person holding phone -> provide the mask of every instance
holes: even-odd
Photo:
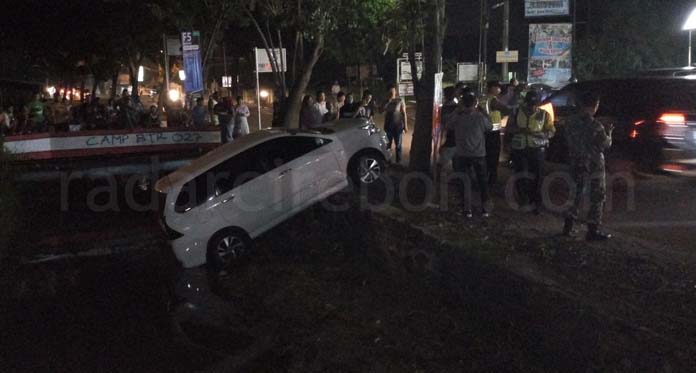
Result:
[[[611,235],[601,231],[603,209],[606,196],[606,177],[604,152],[612,146],[612,140],[613,124],[609,123],[605,125],[594,118],[599,106],[600,100],[599,96],[592,92],[585,92],[579,96],[580,113],[570,118],[564,133],[568,145],[570,172],[575,185],[575,192],[573,205],[566,215],[563,234],[567,236],[573,236],[577,233],[573,227],[578,217],[580,205],[585,191],[589,187],[590,203],[587,219],[588,230],[586,236],[586,241],[605,241],[611,238]]]

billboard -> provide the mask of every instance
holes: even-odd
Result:
[[[457,81],[470,82],[475,82],[478,80],[479,64],[477,63],[457,63]]]
[[[204,88],[202,72],[202,66],[200,50],[200,32],[196,31],[189,32],[181,32],[181,42],[185,75],[184,86],[184,90],[186,93],[190,93],[202,91]]]
[[[548,85],[552,87],[560,87],[568,83],[572,73],[572,24],[561,23],[563,24],[529,24],[529,31],[528,83],[531,84],[539,83]]]
[[[556,16],[568,16],[570,13],[569,0],[525,0],[525,17],[533,17]]]

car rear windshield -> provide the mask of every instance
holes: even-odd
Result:
[[[673,79],[659,79],[649,80],[612,81],[586,84],[581,84],[577,86],[578,91],[590,89],[599,93],[601,98],[601,102],[598,115],[615,116],[640,116],[666,110],[691,111],[696,111],[696,81]]]

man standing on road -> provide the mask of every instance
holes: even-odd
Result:
[[[549,144],[549,139],[555,134],[555,128],[550,114],[544,110],[540,108],[539,96],[537,92],[531,90],[525,97],[525,104],[507,125],[506,132],[512,135],[511,146],[511,156],[515,172],[516,182],[516,187],[521,206],[526,207],[530,204],[535,215],[540,213],[540,209],[542,205],[541,187],[544,174],[545,151]]]
[[[488,175],[488,182],[491,187],[495,186],[498,176],[497,171],[500,157],[501,147],[501,125],[503,116],[510,113],[509,107],[502,103],[499,97],[501,90],[499,82],[493,81],[488,83],[488,90],[487,94],[484,98],[481,108],[488,117],[492,124],[493,130],[486,133],[486,160]]]
[[[590,206],[587,219],[588,230],[586,236],[586,241],[605,241],[611,238],[611,235],[601,231],[602,213],[606,196],[606,184],[604,151],[611,147],[612,141],[613,124],[604,125],[594,118],[599,106],[599,97],[590,91],[580,95],[581,112],[570,119],[564,133],[568,146],[570,171],[576,187],[573,207],[567,212],[563,231],[564,235],[571,236],[575,235],[574,224],[578,217],[580,204],[583,198],[585,188],[589,187],[590,197]]]
[[[404,101],[397,95],[397,91],[395,87],[391,87],[389,90],[390,96],[386,104],[383,106],[382,111],[385,112],[384,125],[384,129],[386,133],[388,141],[387,147],[390,149],[393,141],[395,145],[395,160],[397,164],[401,162],[401,155],[402,135],[408,131],[406,108]]]
[[[449,132],[453,129],[456,146],[455,171],[467,176],[462,186],[462,196],[464,212],[467,218],[472,218],[471,197],[471,183],[472,167],[478,183],[481,200],[482,217],[489,217],[489,210],[487,204],[489,199],[486,160],[485,134],[493,129],[489,119],[475,108],[478,103],[475,96],[467,94],[462,97],[460,104],[454,111],[450,111],[445,117],[446,128]]]

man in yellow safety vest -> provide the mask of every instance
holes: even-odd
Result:
[[[531,203],[531,209],[535,214],[539,214],[542,203],[541,188],[544,171],[544,166],[546,150],[549,144],[549,139],[555,134],[555,129],[551,115],[546,111],[540,108],[539,96],[537,92],[531,90],[525,97],[525,103],[517,112],[506,128],[506,132],[512,136],[511,145],[511,156],[515,173],[516,187],[521,206],[528,209]]]

